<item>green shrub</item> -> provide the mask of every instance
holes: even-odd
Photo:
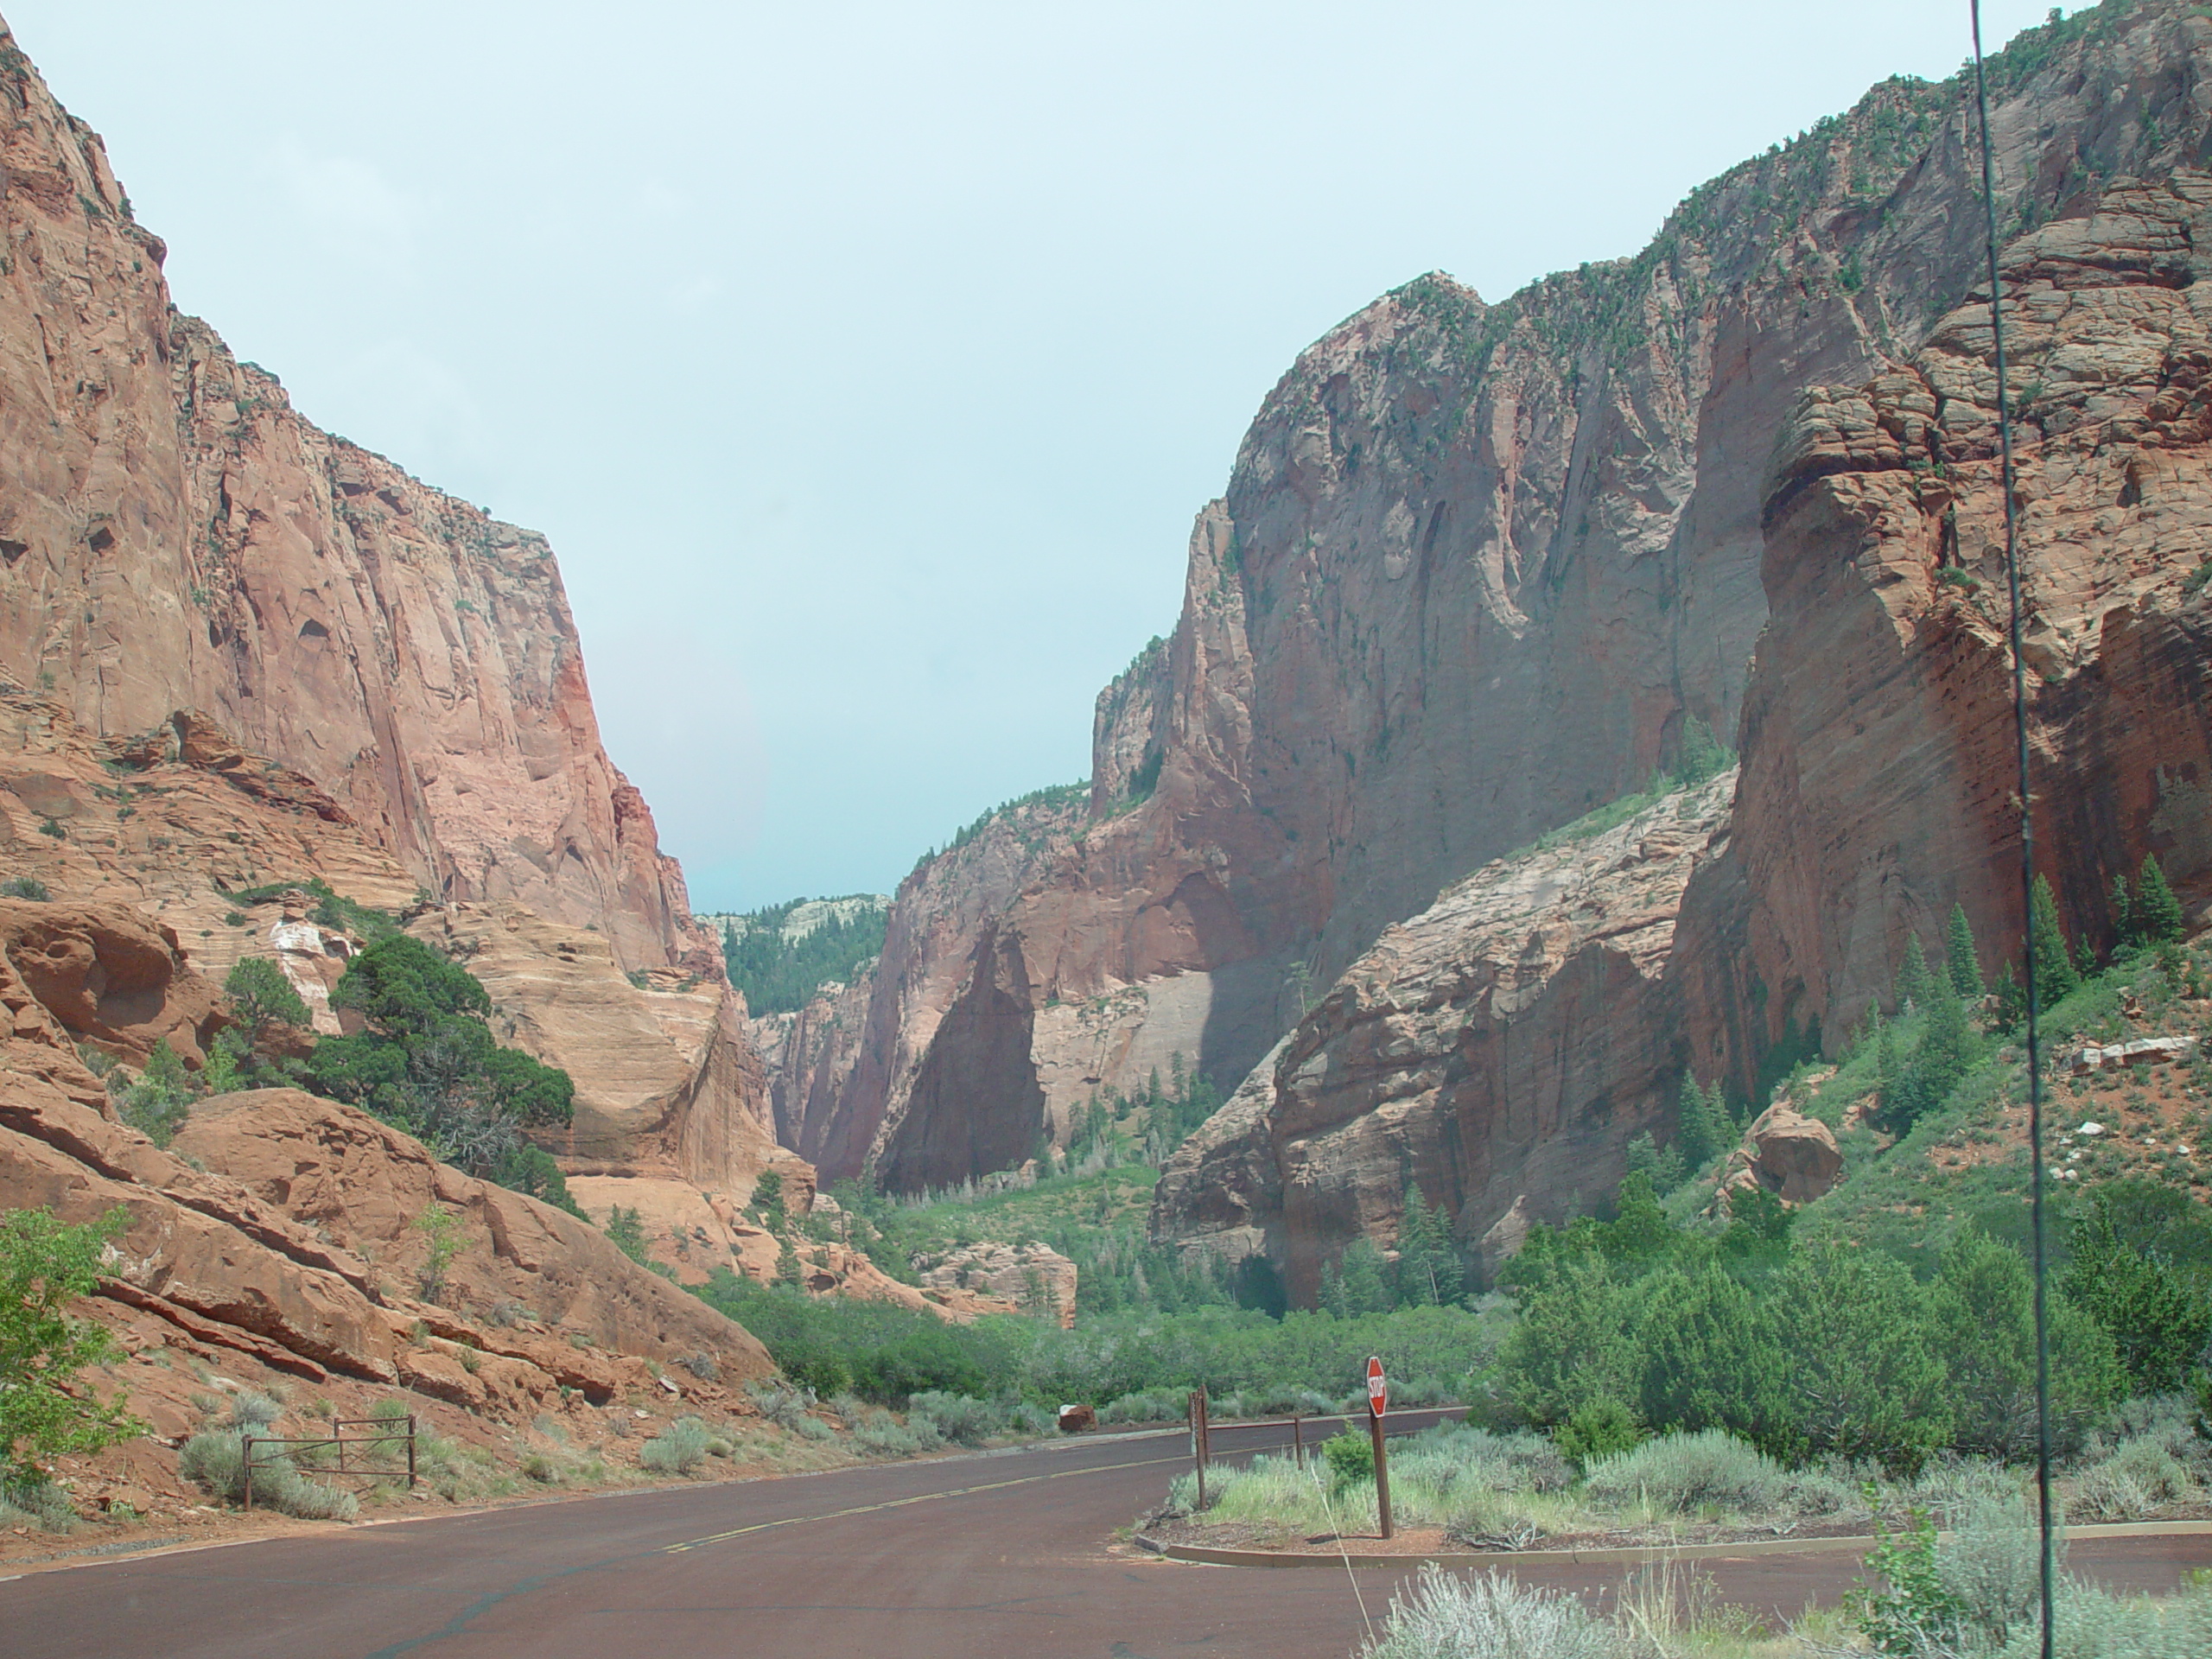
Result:
[[[897,1423],[886,1413],[860,1425],[853,1435],[856,1446],[864,1455],[887,1458],[912,1456],[942,1443],[940,1440],[925,1442],[925,1437]]]
[[[639,1459],[641,1468],[664,1472],[689,1475],[705,1460],[712,1437],[703,1423],[693,1416],[677,1419],[641,1446]]]
[[[827,1434],[826,1426],[810,1414],[817,1399],[811,1389],[754,1382],[747,1385],[747,1394],[764,1419],[781,1427],[808,1438],[822,1438],[810,1431],[819,1430]]]
[[[66,1490],[57,1483],[41,1477],[0,1480],[0,1526],[31,1528],[45,1532],[66,1534],[74,1529],[78,1517]]]
[[[980,1321],[967,1326],[950,1325],[931,1314],[887,1304],[813,1297],[790,1287],[757,1285],[721,1268],[696,1294],[744,1325],[763,1342],[787,1379],[823,1395],[851,1390],[875,1404],[902,1405],[913,1393],[934,1391],[982,1397],[993,1394],[995,1380],[1014,1370],[1011,1326],[1029,1326],[1035,1322],[1019,1319]]]
[[[1846,1598],[1846,1609],[1875,1651],[1904,1659],[1926,1659],[1926,1656],[1955,1649],[1966,1612],[1959,1595],[1945,1584],[1937,1557],[1937,1535],[1932,1520],[1924,1510],[1914,1510],[1904,1531],[1891,1535],[1878,1518],[1875,1523],[1878,1542],[1867,1558],[1867,1565],[1884,1582],[1883,1588],[1863,1585]]]
[[[1590,1401],[1576,1409],[1555,1436],[1560,1452],[1584,1467],[1595,1461],[1631,1450],[1644,1436],[1634,1411],[1618,1401],[1607,1398]]]
[[[1010,1426],[1008,1409],[990,1401],[938,1391],[915,1393],[909,1402],[910,1422],[915,1416],[929,1421],[945,1440],[963,1446],[978,1446],[1006,1433]]]
[[[41,880],[29,875],[19,875],[0,883],[0,897],[50,903],[52,896],[50,889]]]
[[[565,1125],[573,1116],[573,1083],[566,1073],[496,1042],[489,1029],[490,998],[474,977],[427,944],[395,931],[354,956],[331,998],[334,1007],[358,1012],[366,1025],[353,1035],[322,1037],[308,1064],[316,1091],[361,1108],[423,1141],[439,1157],[480,1177],[512,1184],[575,1212],[556,1170],[543,1154],[533,1157],[521,1130]]]
[[[1188,1413],[1187,1396],[1168,1390],[1137,1391],[1114,1398],[1096,1412],[1101,1424],[1145,1423],[1179,1421],[1185,1420]]]
[[[1330,1474],[1332,1491],[1340,1491],[1363,1484],[1371,1486],[1375,1479],[1375,1459],[1370,1434],[1348,1429],[1322,1442],[1321,1451]]]
[[[145,1135],[158,1146],[166,1147],[189,1115],[194,1096],[184,1065],[164,1036],[156,1040],[138,1080],[124,1086],[118,1096],[118,1111],[124,1122]]]
[[[310,1012],[278,964],[263,957],[242,957],[226,976],[224,988],[232,1004],[232,1011],[251,1046],[259,1049],[271,1028],[279,1025],[304,1029],[311,1025]]]

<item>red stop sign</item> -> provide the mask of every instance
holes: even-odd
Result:
[[[1384,1414],[1387,1405],[1387,1388],[1382,1363],[1378,1357],[1370,1357],[1367,1363],[1366,1377],[1370,1413],[1377,1417]]]

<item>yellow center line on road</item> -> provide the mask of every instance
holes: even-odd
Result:
[[[759,1532],[799,1524],[864,1515],[937,1499],[970,1495],[1094,1473],[1109,1472],[1189,1460],[1187,1454],[1064,1471],[958,1488],[921,1493],[899,1499],[758,1523],[661,1548],[658,1553],[681,1554],[713,1543],[729,1541]]]

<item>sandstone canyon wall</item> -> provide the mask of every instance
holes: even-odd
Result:
[[[1779,410],[1771,459],[1738,445],[1729,499],[1757,503],[1758,571],[1769,613],[1742,693],[1740,777],[1722,831],[1658,864],[1681,876],[1641,891],[1620,963],[1585,946],[1589,884],[1626,878],[1594,841],[1584,886],[1491,930],[1478,894],[1529,891],[1557,858],[1541,850],[1497,865],[1376,944],[1163,1175],[1155,1233],[1236,1257],[1265,1250],[1310,1297],[1321,1266],[1360,1233],[1391,1244],[1408,1183],[1450,1210],[1466,1243],[1565,1216],[1618,1179],[1626,1135],[1657,1126],[1684,1069],[1758,1098],[1777,1065],[1838,1039],[1887,993],[1910,934],[1936,950],[1952,904],[1967,909],[1990,971],[2017,953],[2020,929],[2010,663],[2005,640],[1993,361],[1986,299],[1944,285],[1928,321],[1891,337],[1894,353],[1837,387],[1792,345],[1787,318],[1740,340],[1738,376],[1772,381]],[[2212,687],[2207,675],[2212,495],[2208,275],[2212,23],[2183,6],[2139,5],[2045,32],[1999,81],[1997,133],[2012,231],[2002,262],[2016,418],[2040,855],[2077,944],[2111,944],[2103,895],[2113,875],[2158,855],[2197,919],[2212,892]],[[1965,223],[1955,123],[1939,129],[1884,207],[1892,223],[1950,197]],[[1480,1019],[1455,1028],[1463,987],[1504,983],[1513,928],[1541,994],[1516,1002],[1491,990]],[[1517,1078],[1488,1056],[1518,1052]]]
[[[311,918],[308,880],[408,922],[467,961],[493,997],[500,1038],[569,1072],[578,1089],[574,1131],[547,1140],[582,1179],[620,1178],[742,1204],[764,1168],[790,1160],[775,1142],[764,1079],[716,948],[690,916],[680,870],[659,852],[651,812],[601,749],[575,632],[550,547],[302,419],[276,382],[169,303],[160,240],[136,224],[97,136],[62,110],[0,25],[0,874],[40,885],[86,925],[14,941],[31,982],[45,974],[65,1030],[136,1065],[151,1042],[127,977],[152,958],[95,944],[152,928],[213,1001],[162,1035],[195,1067],[223,1000],[212,987],[243,956],[277,961],[327,1031],[337,1029],[327,996],[360,940]],[[390,1180],[459,1203],[450,1172],[429,1180],[421,1148],[372,1127],[329,1191]],[[613,1251],[598,1235],[563,1216],[523,1252],[563,1275]],[[0,1146],[0,1179],[35,1195],[58,1147]],[[79,1101],[127,1141],[88,1075],[71,1075]],[[0,1100],[44,1109],[11,1065]],[[257,1132],[245,1108],[226,1110],[226,1146]],[[467,1204],[512,1211],[512,1197],[487,1189]]]
[[[1727,736],[1745,716],[1748,668],[1777,592],[1764,520],[1770,459],[1806,387],[1859,384],[1907,361],[1970,289],[1981,261],[1970,107],[1961,83],[1902,80],[1692,193],[1641,255],[1550,277],[1493,306],[1441,274],[1419,278],[1373,303],[1306,351],[1261,407],[1221,499],[1198,517],[1179,621],[1099,698],[1089,811],[1023,828],[1018,813],[906,883],[866,1002],[865,1038],[799,1056],[800,1148],[835,1175],[869,1167],[894,1186],[952,1180],[1019,1155],[1083,1090],[1135,1085],[1160,1055],[1179,1052],[1230,1088],[1300,1015],[1299,983],[1327,986],[1393,921],[1417,913],[1484,862],[1637,787],[1681,753],[1694,720]],[[2108,185],[2194,162],[2205,135],[2207,22],[2183,4],[2117,5],[2029,34],[1993,65],[2002,210],[2016,229],[2088,213]],[[1697,1039],[1704,1060],[1745,1070],[1791,1014],[1783,997],[1754,1039],[1732,986],[1698,1004],[1733,1034]]]
[[[208,327],[174,309],[161,271],[164,245],[134,221],[99,137],[62,109],[0,27],[0,671],[23,686],[49,689],[84,725],[104,734],[149,729],[181,708],[203,709],[244,744],[312,779],[430,894],[448,899],[515,899],[552,918],[599,928],[626,969],[676,965],[716,975],[720,958],[691,925],[679,871],[659,853],[650,811],[602,751],[561,578],[545,541],[420,483],[388,461],[321,431],[295,411],[274,376],[236,359]]]

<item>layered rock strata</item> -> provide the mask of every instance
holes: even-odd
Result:
[[[707,1352],[737,1378],[771,1371],[765,1351],[743,1330],[623,1257],[599,1232],[559,1211],[440,1166],[416,1142],[352,1109],[287,1090],[219,1097],[200,1104],[171,1151],[114,1120],[105,1087],[77,1056],[78,1040],[127,1041],[134,1032],[186,1033],[216,995],[150,927],[114,909],[0,901],[10,945],[0,953],[0,1007],[8,1016],[0,1083],[0,1209],[46,1208],[73,1224],[121,1211],[126,1220],[98,1298],[158,1318],[189,1338],[315,1381],[336,1376],[413,1386],[429,1362],[410,1344],[415,1325],[515,1363],[510,1382],[534,1399],[575,1388],[602,1401],[633,1379],[626,1367]],[[414,1221],[435,1206],[454,1214],[463,1243],[436,1304],[417,1300],[430,1240]],[[138,1018],[122,1027],[82,987],[104,978],[136,1001]],[[49,973],[53,939],[83,941],[92,951],[86,975]],[[535,1331],[491,1318],[501,1301],[529,1310]],[[591,1344],[581,1348],[550,1331],[555,1323]]]
[[[1911,361],[1854,388],[1812,390],[1785,434],[1769,496],[1764,575],[1775,617],[1758,651],[1743,728],[1744,776],[1733,859],[1693,901],[1692,931],[1722,969],[1710,995],[1735,1014],[1696,1021],[1710,1065],[1749,1077],[1762,1052],[1804,1031],[1838,1036],[1885,995],[1910,933],[1935,949],[1954,903],[1967,909],[1993,975],[2021,934],[2015,740],[1998,468],[1993,355],[1986,297],[1948,313]],[[2155,181],[2113,185],[2086,208],[2010,244],[2001,262],[2012,374],[2038,857],[2076,951],[2101,954],[2115,942],[2107,894],[2153,854],[2196,917],[2212,897],[2212,175],[2176,168]]]
[[[181,712],[147,737],[97,739],[53,699],[0,684],[0,861],[59,896],[96,899],[143,933],[156,928],[212,980],[247,955],[276,960],[325,1032],[338,1028],[327,999],[361,939],[312,919],[316,900],[289,883],[315,877],[353,901],[412,915],[412,931],[444,948],[486,985],[499,1038],[569,1072],[578,1089],[574,1127],[543,1138],[566,1166],[583,1173],[628,1173],[733,1192],[742,1204],[760,1172],[788,1155],[777,1146],[761,1066],[745,1036],[743,1005],[723,980],[669,969],[622,972],[602,931],[548,919],[514,902],[424,907],[408,873],[308,780],[237,743],[205,715]],[[86,1032],[118,1057],[138,1062],[149,1045],[105,1027]],[[173,1033],[173,1045],[196,1066],[202,1046],[191,1031]],[[48,912],[24,905],[22,926]]]
[[[743,1005],[725,982],[663,971],[626,977],[602,934],[546,919],[518,904],[440,906],[416,917],[409,931],[435,945],[482,981],[495,1006],[494,1035],[568,1072],[577,1087],[570,1126],[538,1137],[571,1173],[668,1179],[748,1200],[759,1174],[787,1154],[778,1146],[760,1061],[745,1038]]]

